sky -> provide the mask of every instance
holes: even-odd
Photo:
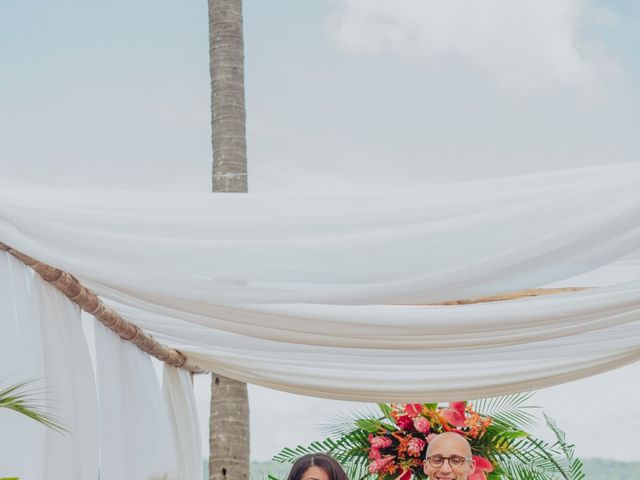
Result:
[[[425,0],[244,0],[249,187],[251,192],[317,192],[329,195],[345,191],[387,190],[452,180],[469,179],[620,162],[638,162],[640,110],[640,3],[627,1],[543,0],[532,2],[501,0],[440,2]],[[1,0],[0,9],[0,177],[11,184],[150,190],[209,191],[211,171],[207,11],[205,0],[79,1]],[[640,426],[640,416],[633,414],[633,399],[638,399],[640,364],[543,391],[534,399],[564,427],[580,455],[640,461],[635,434]],[[354,409],[353,404],[295,396],[251,386],[252,458],[265,461],[283,447],[318,439],[317,427],[337,412]],[[206,413],[207,387],[204,377],[197,380],[200,413]]]

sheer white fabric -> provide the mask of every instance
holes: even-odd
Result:
[[[640,300],[634,288],[635,294],[608,306],[588,297],[600,297],[595,291],[559,295],[555,297],[526,299],[493,305],[487,304],[427,308],[433,314],[425,317],[425,326],[421,328],[418,321],[402,335],[376,337],[371,331],[374,322],[362,327],[362,331],[343,335],[342,327],[327,326],[327,346],[299,343],[290,335],[287,340],[277,341],[233,334],[170,319],[122,306],[121,311],[137,324],[152,332],[162,341],[177,346],[200,364],[222,374],[264,386],[303,394],[349,400],[376,401],[441,401],[488,396],[549,386],[595,374],[636,361],[640,353]],[[402,320],[401,313],[387,308],[392,319]],[[334,346],[348,339],[351,347]],[[614,296],[620,292],[617,287],[607,291]],[[330,332],[335,332],[335,342],[329,339]],[[372,346],[383,342],[386,348]],[[361,310],[365,307],[341,307]]]
[[[640,301],[640,272],[637,261],[640,248],[640,166],[622,165],[427,187],[423,190],[363,198],[293,198],[249,195],[200,195],[38,190],[18,192],[7,189],[0,193],[0,240],[36,258],[74,273],[127,317],[185,351],[200,363],[228,376],[287,391],[354,400],[447,400],[485,396],[546,386],[597,373],[636,360],[640,347],[638,324]],[[613,267],[626,267],[625,283],[582,276],[587,285],[610,285],[587,292],[509,302],[449,307],[425,307],[425,303],[503,293],[565,280],[570,277]]]
[[[145,480],[153,476],[160,478],[178,478],[174,443],[169,420],[168,410],[162,396],[160,384],[149,357],[132,344],[124,341],[100,324],[96,324],[95,334],[98,389],[100,410],[100,480]]]
[[[0,237],[2,241],[36,258],[76,274],[100,293],[172,308],[216,316],[207,306],[241,303],[411,304],[495,294],[546,284],[602,266],[640,248],[640,165],[625,165],[430,187],[402,194],[386,193],[377,197],[331,198],[283,198],[254,195],[203,194],[197,195],[95,191],[3,190],[0,194]]]
[[[202,480],[202,451],[196,404],[190,372],[164,364],[163,373],[163,390],[165,402],[169,408],[171,426],[176,447],[177,468],[181,475],[181,480]]]
[[[25,266],[6,253],[0,253],[0,354],[0,375],[3,386],[31,379],[38,379],[36,387],[45,391],[40,396],[50,413],[56,416],[70,432],[65,435],[52,431],[17,413],[0,408],[0,424],[4,433],[0,435],[0,476],[16,476],[26,479],[34,479],[55,477],[73,480],[98,479],[98,443],[97,402],[92,368],[88,350],[81,330],[79,309],[56,290],[36,276]]]

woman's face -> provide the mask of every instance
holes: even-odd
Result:
[[[330,480],[327,472],[323,469],[317,466],[310,466],[303,474],[301,480]]]

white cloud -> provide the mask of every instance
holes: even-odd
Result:
[[[415,63],[430,65],[443,62],[458,62],[473,68],[507,89],[518,92],[529,92],[558,87],[573,89],[581,93],[592,94],[597,92],[601,77],[616,73],[615,64],[609,59],[601,46],[580,38],[580,29],[589,11],[584,0],[540,0],[533,2],[506,0],[459,0],[446,2],[431,0],[341,0],[330,22],[331,33],[340,48],[355,54],[370,54],[393,53]]]

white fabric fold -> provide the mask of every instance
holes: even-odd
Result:
[[[32,387],[42,391],[38,396],[46,405],[48,413],[53,414],[70,433],[62,434],[46,428],[23,416],[5,409],[0,409],[0,423],[3,432],[0,436],[0,476],[14,476],[27,479],[48,478],[54,472],[56,477],[72,480],[98,479],[98,442],[97,401],[92,367],[88,349],[81,329],[79,309],[59,292],[10,255],[0,251],[0,374],[0,388],[26,380],[38,380]]]
[[[212,307],[215,317],[193,314],[159,308],[166,313],[156,323],[159,328],[172,326],[172,318],[177,318],[221,332],[235,333],[243,336],[294,344],[354,348],[407,349],[428,349],[482,347],[523,344],[535,341],[580,333],[631,322],[640,318],[640,280],[618,285],[515,301],[446,306],[350,305],[284,304]],[[146,325],[144,303],[138,309],[114,302],[108,302],[112,307],[137,323]]]
[[[175,447],[169,421],[168,410],[163,398],[159,381],[149,357],[130,342],[126,342],[97,322],[95,332],[97,373],[100,413],[100,480],[145,480],[155,475],[170,475],[170,478],[177,478],[177,464],[175,456]]]
[[[324,345],[310,345],[290,337],[279,341],[230,333],[161,316],[119,305],[118,310],[163,341],[175,346],[201,365],[228,376],[267,387],[306,395],[362,401],[444,401],[483,397],[545,387],[592,375],[636,361],[640,353],[640,315],[638,294],[628,285],[607,287],[603,292],[589,291],[490,304],[432,307],[434,317],[421,326],[418,321],[402,336],[390,337],[369,335],[373,324],[363,324],[359,335],[357,330]],[[327,336],[331,331],[339,338],[342,331],[327,322]],[[605,297],[620,295],[617,302],[598,301],[601,294]],[[401,314],[389,316],[400,324]],[[346,337],[350,347],[339,346]],[[386,348],[378,348],[382,339]]]
[[[196,404],[190,372],[164,364],[163,371],[163,395],[169,410],[169,416],[173,434],[178,471],[181,475],[181,480],[202,480],[202,451]]]

